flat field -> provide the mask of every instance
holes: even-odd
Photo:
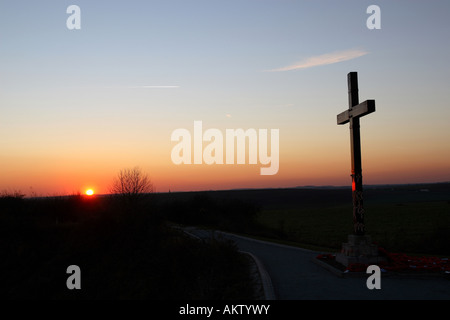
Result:
[[[172,193],[174,199],[188,198],[200,194],[222,201],[229,199],[237,199],[257,206],[259,210],[256,216],[256,227],[239,232],[311,248],[337,250],[353,230],[351,188],[327,187],[311,187],[309,188],[271,189],[238,190],[182,193]],[[432,184],[371,186],[364,187],[364,197],[365,219],[367,234],[371,235],[373,240],[388,251],[421,254],[450,255],[450,183]],[[165,199],[167,194],[160,196]]]

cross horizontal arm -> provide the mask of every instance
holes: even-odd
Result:
[[[343,112],[337,115],[337,123],[338,125],[345,124],[349,122],[351,118],[361,117],[371,113],[375,111],[375,100],[367,100],[350,109]]]

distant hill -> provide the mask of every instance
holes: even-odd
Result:
[[[344,205],[352,203],[351,186],[298,186],[291,188],[245,189],[206,191],[174,192],[153,194],[155,199],[166,200],[179,200],[188,199],[197,195],[207,195],[213,198],[225,200],[228,199],[237,199],[252,203],[267,208],[286,208],[298,206],[318,206],[322,204],[331,205]],[[450,182],[445,182],[441,183],[408,184],[386,185],[364,185],[364,202],[383,202],[438,201],[450,201]]]

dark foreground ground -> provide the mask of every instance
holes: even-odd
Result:
[[[254,299],[256,290],[249,261],[233,243],[216,241],[199,242],[172,228],[173,224],[202,226],[302,246],[336,250],[351,231],[351,192],[349,188],[299,188],[293,189],[242,190],[153,194],[132,203],[121,198],[101,197],[87,198],[79,195],[67,197],[35,199],[25,199],[15,196],[0,197],[0,269],[1,297],[8,299],[106,299],[215,299]],[[450,255],[450,183],[443,184],[365,187],[368,231],[388,251],[438,255]],[[66,271],[69,265],[79,265],[82,276],[82,290],[68,290],[66,284],[69,275]]]
[[[119,199],[99,198],[88,198],[81,196],[28,200],[13,198],[1,198],[0,229],[0,298],[5,299],[146,299],[169,300],[202,300],[253,299],[255,294],[254,281],[250,273],[250,260],[239,252],[232,243],[214,241],[200,242],[171,227],[163,217],[145,202],[131,205]],[[69,290],[66,283],[73,271],[68,274],[67,267],[75,265],[81,269],[81,290]]]

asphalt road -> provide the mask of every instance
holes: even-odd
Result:
[[[450,280],[438,277],[430,277],[414,278],[401,276],[381,275],[381,289],[368,289],[366,283],[367,279],[370,275],[359,277],[340,277],[311,261],[319,252],[257,240],[222,232],[215,231],[213,236],[234,241],[240,250],[250,253],[258,258],[265,268],[271,279],[276,300],[342,300],[346,299],[381,300],[450,300]],[[213,232],[190,227],[184,231],[203,239],[210,239]]]

